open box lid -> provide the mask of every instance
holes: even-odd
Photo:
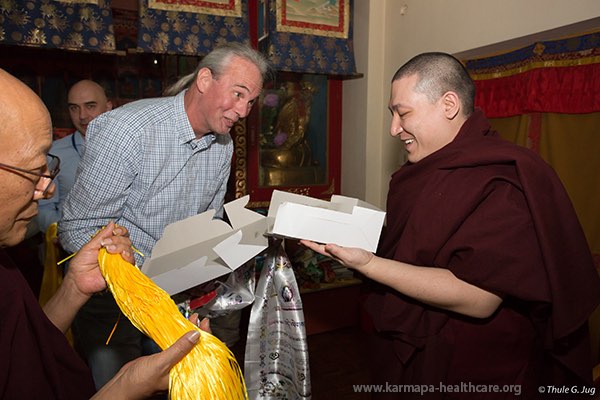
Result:
[[[267,228],[267,219],[258,213],[245,208],[249,200],[249,195],[225,204],[224,208],[231,225],[219,219],[214,219],[215,210],[209,210],[205,212],[171,224],[166,227],[162,236],[155,245],[150,258],[144,262],[141,270],[159,286],[171,295],[178,293],[232,272],[267,248],[268,240],[264,235]]]

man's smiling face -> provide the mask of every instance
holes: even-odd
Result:
[[[448,129],[448,120],[444,110],[443,98],[432,102],[426,95],[415,90],[418,80],[418,75],[414,74],[394,81],[392,85],[389,108],[392,113],[392,120],[390,128],[390,135],[400,138],[404,142],[409,161],[415,163],[440,149],[452,141],[456,132]]]
[[[214,77],[210,71],[203,72],[210,74],[208,80],[199,75],[197,86],[203,95],[202,104],[197,107],[199,127],[202,133],[228,134],[231,128],[238,120],[246,117],[250,113],[251,108],[262,89],[262,76],[258,68],[251,62],[243,58],[234,56],[220,76]]]

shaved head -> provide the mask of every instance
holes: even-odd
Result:
[[[452,91],[458,94],[462,104],[462,112],[467,118],[474,110],[475,86],[470,76],[462,64],[456,58],[449,54],[437,52],[430,52],[421,54],[414,57],[401,67],[395,74],[392,80],[392,83],[400,79],[414,75],[418,77],[417,84],[414,89],[420,93],[425,94],[431,102],[436,102],[445,92]]]
[[[85,91],[92,93],[100,99],[105,100],[103,101],[108,101],[104,88],[99,84],[91,80],[81,80],[72,86],[69,91],[68,98],[71,98],[74,94],[78,92]]]
[[[47,140],[51,142],[51,125],[50,116],[47,109],[39,97],[24,83],[0,68],[0,70],[0,105],[0,139],[4,145],[0,147],[0,162],[7,163],[18,158],[18,154],[22,154],[23,147],[31,144],[41,136],[48,136]]]
[[[76,129],[85,137],[88,124],[97,116],[112,109],[112,102],[108,100],[105,91],[102,86],[95,82],[90,80],[81,80],[73,85],[68,92],[68,107],[71,120]]]
[[[47,173],[47,153],[52,143],[51,122],[48,111],[39,97],[26,85],[0,68],[0,122],[0,140],[2,144],[0,148],[0,179],[2,186],[0,193],[0,247],[16,245],[24,239],[27,230],[27,226],[37,213],[37,202],[43,195],[39,192],[41,179],[37,174]],[[27,173],[21,171],[31,171]]]

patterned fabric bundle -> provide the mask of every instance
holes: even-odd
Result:
[[[283,248],[281,239],[270,238],[268,250],[256,289],[256,297],[250,316],[245,357],[246,380],[250,396],[253,400],[276,399],[297,399],[310,400],[312,395],[309,366],[308,350],[302,301],[290,260]]]
[[[201,335],[199,342],[186,357],[173,367],[170,373],[169,398],[175,400],[208,399],[222,399],[231,400],[248,398],[242,372],[233,354],[221,341],[212,335],[201,330],[181,315],[177,307],[168,294],[156,285],[136,267],[124,260],[118,255],[108,253],[105,249],[101,249],[98,258],[101,271],[119,307],[135,326],[151,338],[164,350],[170,346],[185,333],[192,330],[199,330]]]

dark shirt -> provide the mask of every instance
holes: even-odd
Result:
[[[62,332],[56,328],[46,316],[19,270],[10,259],[4,250],[0,249],[0,398],[9,400],[18,399],[89,399],[95,392],[93,381],[89,369],[69,345]]]

